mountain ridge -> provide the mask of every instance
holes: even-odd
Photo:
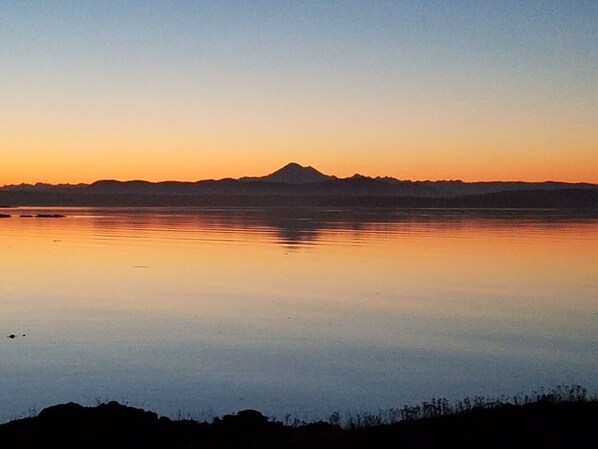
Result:
[[[141,205],[152,206],[222,204],[232,203],[241,205],[260,204],[264,205],[285,202],[279,198],[294,198],[293,202],[297,204],[386,204],[395,207],[494,207],[495,203],[505,207],[569,207],[598,208],[598,184],[585,183],[502,181],[465,182],[459,180],[427,181],[410,181],[387,177],[373,177],[356,174],[346,178],[325,174],[310,166],[302,166],[296,163],[289,163],[280,169],[261,177],[226,178],[218,180],[211,179],[192,182],[180,181],[167,181],[153,182],[142,180],[125,181],[102,179],[89,184],[48,184],[44,183],[12,185],[0,187],[0,204],[53,205],[117,205],[130,206]],[[337,198],[336,202],[329,203],[329,198]]]
[[[441,187],[458,194],[466,194],[467,186],[485,186],[488,193],[499,191],[518,190],[522,188],[530,188],[546,190],[566,188],[598,189],[598,184],[585,182],[539,181],[463,181],[458,179],[452,180],[402,180],[388,176],[369,176],[358,173],[344,178],[325,174],[311,166],[303,166],[295,162],[291,162],[271,173],[263,176],[245,176],[238,178],[204,179],[195,181],[178,181],[174,180],[150,181],[139,179],[126,180],[106,179],[100,179],[90,183],[79,183],[73,184],[65,183],[55,184],[39,182],[33,184],[25,183],[0,186],[0,190],[10,191],[25,190],[39,190],[52,189],[52,190],[85,188],[118,183],[124,185],[167,185],[171,184],[184,185],[220,182],[224,183],[237,181],[244,183],[252,183],[256,182],[278,184],[305,185],[337,180],[342,181],[354,180],[375,181],[394,185],[411,183],[409,184]]]

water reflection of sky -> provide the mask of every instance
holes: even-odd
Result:
[[[251,407],[279,415],[321,416],[333,410],[387,408],[440,395],[455,398],[470,394],[501,395],[562,383],[580,383],[598,389],[598,359],[593,349],[598,343],[598,221],[594,216],[514,211],[353,211],[310,209],[292,210],[116,210],[67,209],[65,219],[20,219],[17,215],[38,211],[22,209],[0,223],[0,327],[3,332],[27,335],[0,343],[0,375],[0,419],[5,420],[27,410],[65,401],[94,402],[96,398],[123,400],[167,414],[223,413]]]

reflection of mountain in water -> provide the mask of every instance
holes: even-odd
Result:
[[[265,208],[231,208],[209,209],[190,208],[110,209],[92,209],[92,216],[100,230],[111,229],[110,217],[118,213],[113,226],[124,226],[135,232],[148,232],[158,230],[180,231],[187,238],[193,238],[193,232],[220,233],[234,238],[248,234],[257,234],[268,236],[276,243],[289,247],[299,247],[313,245],[324,239],[330,240],[337,239],[342,233],[344,242],[348,234],[354,242],[373,235],[400,234],[430,229],[435,232],[450,233],[466,227],[507,229],[511,227],[520,229],[524,226],[548,226],[553,227],[573,222],[594,223],[598,216],[598,211],[590,210],[573,212],[561,211],[504,210],[410,210],[372,208],[269,207]]]
[[[325,223],[319,223],[307,218],[272,217],[266,224],[277,232],[280,242],[290,246],[298,246],[317,241],[320,235],[320,231],[325,227]]]
[[[416,226],[419,230],[423,226],[449,231],[472,226],[493,228],[499,224],[503,228],[508,226],[519,227],[527,224],[553,226],[573,221],[595,221],[598,217],[598,211],[566,213],[560,213],[556,211],[539,211],[471,210],[434,210],[404,211],[393,209],[362,209],[289,208],[285,209],[255,209],[242,212],[243,220],[248,224],[252,222],[273,229],[283,244],[296,246],[317,242],[323,234],[352,233],[356,239],[363,235],[407,232]]]

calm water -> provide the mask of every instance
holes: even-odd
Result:
[[[114,399],[172,416],[180,413],[200,418],[252,407],[282,418],[287,412],[303,418],[323,417],[335,410],[373,411],[442,396],[454,399],[469,395],[503,395],[564,383],[580,383],[594,391],[598,390],[598,221],[597,217],[567,216],[552,212],[474,211],[352,212],[340,210],[273,210],[50,209],[68,216],[62,219],[17,218],[21,215],[49,210],[1,210],[14,216],[0,221],[0,333],[18,335],[17,339],[0,338],[0,422],[52,404],[71,401],[87,404]]]

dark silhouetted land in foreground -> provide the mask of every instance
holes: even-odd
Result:
[[[267,418],[257,411],[249,410],[215,419],[212,423],[202,423],[191,420],[174,421],[140,409],[124,406],[114,402],[88,407],[72,403],[47,408],[35,417],[18,420],[0,426],[0,446],[10,448],[40,448],[50,447],[73,448],[326,448],[430,448],[447,447],[470,448],[501,448],[514,447],[537,448],[598,448],[598,400],[585,398],[585,391],[574,388],[567,390],[571,395],[553,394],[539,395],[523,401],[489,401],[482,398],[467,399],[451,406],[446,400],[437,400],[414,407],[407,407],[378,414],[352,417],[341,426],[338,415],[332,415],[327,422],[304,423],[298,422],[285,424]]]
[[[0,203],[18,206],[86,206],[90,207],[113,206],[159,206],[163,207],[188,206],[222,207],[227,206],[274,206],[285,205],[312,206],[454,208],[598,208],[598,185],[587,183],[541,182],[463,182],[458,180],[438,181],[410,181],[387,177],[371,177],[358,174],[347,178],[326,175],[313,168],[291,163],[266,176],[235,179],[205,180],[194,182],[167,181],[163,182],[100,180],[90,184],[32,184],[9,185],[0,188]]]

